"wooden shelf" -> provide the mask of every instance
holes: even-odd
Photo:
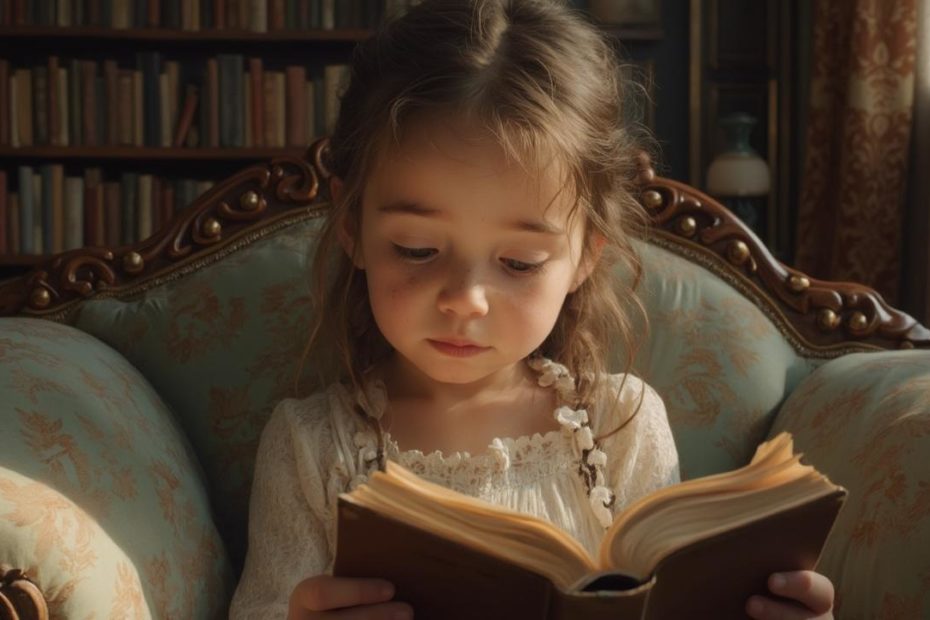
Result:
[[[81,159],[94,160],[177,161],[242,161],[263,160],[281,156],[301,156],[307,151],[305,147],[210,148],[124,147],[71,147],[43,146],[41,147],[0,147],[0,159],[26,159],[77,160]]]
[[[50,259],[52,255],[34,255],[12,254],[0,254],[0,266],[32,266],[41,263]]]
[[[230,29],[216,30],[184,31],[158,28],[130,29],[120,29],[97,27],[76,27],[70,28],[31,26],[0,26],[0,41],[13,42],[38,39],[53,40],[105,40],[139,42],[185,43],[209,45],[219,43],[249,43],[253,42],[270,43],[329,42],[356,42],[366,39],[374,31],[367,29],[342,29],[330,30],[318,29],[270,31],[265,33]]]

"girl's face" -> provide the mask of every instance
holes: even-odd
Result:
[[[576,288],[586,275],[581,263],[584,227],[580,217],[569,217],[571,192],[560,193],[562,174],[555,163],[542,170],[538,178],[507,162],[500,148],[490,140],[480,143],[464,140],[447,127],[422,125],[407,136],[401,147],[384,154],[364,189],[359,240],[344,239],[348,250],[359,243],[356,265],[366,271],[371,308],[378,327],[397,353],[435,382],[462,384],[476,382],[508,369],[539,347],[553,328],[567,294]]]

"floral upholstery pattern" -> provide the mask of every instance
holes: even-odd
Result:
[[[183,433],[157,392],[124,358],[92,336],[69,326],[35,318],[0,318],[0,419],[4,420],[0,441],[0,562],[21,568],[43,588],[53,618],[214,618],[223,616],[233,587],[233,573],[211,515],[199,464]]]
[[[793,432],[797,449],[832,479],[850,490],[846,504],[827,542],[819,566],[833,581],[837,589],[836,614],[838,618],[880,620],[930,617],[930,428],[930,351],[902,351],[845,355],[822,366],[793,391],[771,429],[771,436],[781,431]]]
[[[645,267],[644,281],[638,291],[649,318],[649,336],[637,356],[634,370],[663,396],[679,450],[682,480],[730,470],[748,462],[758,444],[763,441],[783,400],[799,381],[819,362],[800,357],[761,310],[731,286],[702,267],[655,245],[641,243],[638,247]],[[617,351],[614,364],[617,371],[621,357]]]
[[[259,434],[275,404],[285,397],[302,396],[324,382],[333,365],[325,352],[311,352],[299,380],[295,374],[309,334],[311,300],[310,265],[319,220],[304,218],[124,299],[100,296],[82,303],[68,326],[32,319],[0,320],[0,411],[7,434],[0,438],[0,560],[30,571],[64,617],[110,617],[113,601],[152,617],[211,618],[226,604],[244,555],[250,485]],[[650,383],[665,400],[685,479],[731,469],[747,462],[757,444],[778,430],[790,430],[809,460],[850,490],[850,500],[822,558],[822,568],[836,581],[843,618],[912,617],[929,614],[930,569],[918,553],[930,544],[930,470],[928,452],[928,354],[908,352],[847,355],[829,362],[799,355],[767,316],[731,285],[701,266],[652,243],[640,243],[646,274],[640,293],[649,317],[649,333],[632,370]],[[79,593],[98,579],[111,592],[93,603]],[[624,371],[620,350],[614,352],[612,371]],[[22,497],[39,498],[43,513]]]

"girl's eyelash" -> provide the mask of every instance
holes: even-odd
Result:
[[[410,248],[396,244],[392,244],[395,251],[401,258],[414,262],[424,262],[436,254],[437,250],[433,248]]]
[[[508,269],[520,275],[527,275],[537,273],[541,271],[545,265],[545,261],[537,263],[531,263],[505,258],[500,260],[508,267]]]
[[[439,251],[434,248],[412,248],[396,244],[392,244],[395,251],[402,259],[412,262],[425,262],[434,256]],[[545,265],[545,261],[534,263],[527,262],[502,257],[501,262],[506,266],[508,270],[518,275],[528,275],[539,273]]]

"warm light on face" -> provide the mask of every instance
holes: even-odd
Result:
[[[365,186],[358,248],[360,264],[365,271],[372,311],[380,331],[397,352],[427,376],[437,382],[468,383],[512,367],[541,345],[555,324],[566,296],[578,280],[582,243],[581,218],[570,218],[571,193],[559,192],[561,175],[556,165],[546,166],[538,177],[526,173],[518,164],[508,163],[500,149],[492,144],[461,140],[461,135],[443,127],[432,126],[429,134],[425,126],[407,136],[402,147],[384,155]]]

